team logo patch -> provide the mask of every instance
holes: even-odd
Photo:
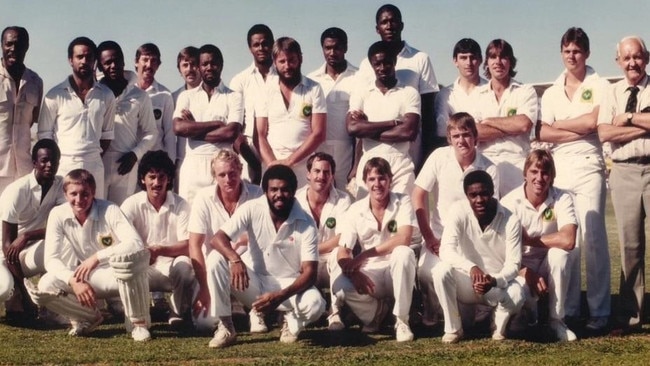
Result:
[[[111,246],[114,242],[114,240],[111,234],[109,233],[107,234],[99,234],[98,236],[98,240],[101,245],[105,247],[107,247]]]
[[[397,224],[395,220],[392,220],[388,222],[387,227],[388,231],[392,233],[396,233],[397,229]]]
[[[552,207],[549,207],[545,209],[543,213],[543,217],[544,221],[553,221],[555,218],[554,211]]]
[[[508,117],[515,116],[517,113],[517,109],[515,108],[512,108],[508,109],[507,115]]]
[[[325,224],[327,228],[331,229],[335,228],[336,224],[336,219],[334,217],[330,217],[326,220]]]
[[[584,102],[591,103],[593,98],[593,94],[592,89],[586,89],[582,92],[581,97],[581,101]]]
[[[312,105],[310,104],[304,103],[306,104],[303,104],[301,112],[301,116],[305,118],[310,117],[312,113]]]
[[[153,112],[154,112],[154,116],[156,120],[160,119],[162,115],[162,111],[161,110],[156,108]]]

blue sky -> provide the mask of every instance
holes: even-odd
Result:
[[[110,39],[120,43],[127,57],[127,68],[132,70],[135,51],[141,43],[154,42],[161,48],[163,63],[157,75],[158,80],[174,91],[182,84],[175,65],[176,53],[184,46],[212,43],[221,48],[225,59],[224,80],[228,83],[233,75],[251,63],[246,43],[246,32],[254,23],[265,23],[271,27],[275,36],[293,36],[301,44],[304,56],[303,73],[309,73],[323,62],[319,41],[321,32],[332,25],[343,28],[349,35],[348,60],[358,66],[369,45],[379,39],[374,29],[374,14],[386,0],[323,0],[319,1],[281,0],[264,1],[242,0],[237,1],[107,0],[101,1],[73,0],[4,0],[0,26],[19,25],[26,27],[30,33],[31,45],[26,64],[40,74],[47,89],[64,79],[70,72],[66,52],[67,45],[75,36],[86,35],[97,43]],[[562,69],[559,51],[559,39],[569,26],[581,26],[590,36],[592,50],[589,62],[602,76],[620,75],[614,60],[616,42],[625,35],[637,34],[650,42],[650,29],[647,25],[650,1],[628,0],[624,2],[602,1],[545,0],[541,1],[511,0],[489,1],[470,0],[402,1],[391,2],[401,9],[405,24],[403,38],[412,45],[430,55],[439,83],[446,85],[454,80],[457,72],[451,61],[452,47],[462,37],[475,38],[483,48],[494,38],[504,38],[512,44],[518,61],[518,80],[529,83],[554,80]]]

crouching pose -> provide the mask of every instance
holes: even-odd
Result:
[[[335,295],[339,308],[344,301],[364,324],[362,331],[369,333],[377,331],[388,311],[388,302],[394,299],[393,313],[396,318],[395,324],[396,338],[398,342],[411,341],[413,336],[408,323],[413,289],[415,282],[416,262],[414,252],[409,247],[411,240],[413,229],[417,224],[409,196],[391,192],[392,174],[389,163],[384,158],[374,157],[367,161],[361,173],[369,195],[351,205],[340,225],[340,236],[339,247],[333,251],[332,257],[339,262],[331,264],[332,291]],[[358,241],[362,251],[352,258],[352,251]]]
[[[496,307],[492,327],[494,340],[505,340],[506,329],[510,316],[518,311],[524,303],[523,279],[517,277],[521,261],[521,225],[516,217],[493,197],[495,188],[491,176],[484,171],[478,170],[467,174],[463,181],[463,187],[468,201],[457,201],[450,209],[449,217],[442,235],[440,247],[440,262],[433,270],[434,286],[442,307],[445,321],[443,343],[455,343],[463,337],[462,321],[458,303],[469,304],[485,304]],[[474,315],[473,310],[468,316]]]
[[[247,202],[236,210],[232,217],[226,222],[211,240],[211,246],[221,254],[216,273],[216,287],[218,295],[214,299],[219,320],[217,330],[209,346],[217,348],[235,343],[236,335],[232,321],[230,296],[231,292],[238,300],[258,313],[267,313],[276,309],[285,312],[280,341],[286,343],[295,342],[306,325],[318,319],[325,311],[325,301],[315,286],[318,267],[318,234],[314,221],[295,201],[297,179],[292,169],[284,165],[273,165],[263,174],[262,185],[265,196]],[[244,261],[231,245],[232,238],[237,238],[245,232],[248,237],[248,259]]]
[[[149,265],[149,255],[136,231],[116,205],[104,200],[95,199],[96,184],[92,175],[84,169],[74,169],[64,177],[63,189],[68,203],[52,209],[47,222],[44,257],[46,273],[39,282],[37,290],[28,280],[24,281],[34,302],[70,319],[72,326],[69,336],[83,336],[91,332],[103,319],[97,307],[97,299],[119,296],[124,307],[127,329],[135,341],[145,341],[151,338],[148,329],[150,321],[149,317],[147,269]]]

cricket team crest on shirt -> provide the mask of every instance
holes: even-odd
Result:
[[[310,117],[312,114],[312,104],[307,103],[303,103],[301,111],[301,117],[306,118]]]
[[[162,111],[160,109],[156,108],[153,112],[154,112],[154,117],[156,120],[160,119],[162,115]]]
[[[510,108],[507,113],[507,117],[511,117],[516,115],[517,113],[517,109],[515,108]]]
[[[101,233],[99,234],[98,235],[98,241],[101,245],[105,247],[109,247],[114,244],[114,239],[111,233]]]
[[[592,89],[589,88],[584,90],[581,95],[581,101],[585,103],[592,103],[593,99],[593,93]]]
[[[388,231],[391,233],[396,233],[397,231],[397,224],[396,220],[392,220],[388,222],[387,227]]]
[[[547,222],[556,220],[555,219],[555,214],[553,208],[554,207],[547,207],[543,212],[542,217],[543,215],[543,220]]]
[[[336,227],[336,220],[334,217],[330,217],[326,220],[325,224],[327,228],[332,229]]]

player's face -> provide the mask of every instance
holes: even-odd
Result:
[[[152,82],[157,71],[161,63],[159,57],[155,55],[141,54],[135,65],[137,71],[138,77],[148,82]]]
[[[222,66],[214,55],[210,53],[201,53],[199,60],[199,71],[201,75],[203,82],[211,86],[215,87],[219,84],[221,80],[221,76]]]
[[[291,191],[286,181],[281,179],[270,179],[268,182],[268,186],[265,193],[271,210],[274,214],[280,217],[288,217],[294,202],[294,198],[295,192]]]
[[[198,61],[192,58],[188,59],[182,59],[178,65],[179,71],[184,80],[186,84],[193,87],[197,85],[200,81],[200,76],[198,72],[198,66],[197,68]]]
[[[95,58],[93,53],[90,48],[84,45],[75,45],[73,48],[72,56],[69,60],[70,66],[71,64],[73,74],[82,79],[90,78],[94,76],[94,68]]]
[[[214,174],[216,183],[220,191],[225,194],[230,194],[238,192],[240,188],[241,184],[241,169],[237,166],[231,162],[221,161],[217,161],[214,165]]]
[[[23,65],[25,56],[28,49],[28,46],[26,40],[20,38],[18,32],[13,30],[6,31],[2,40],[2,54],[4,65],[9,70],[17,66]]]
[[[339,40],[334,38],[326,38],[323,42],[322,48],[324,57],[326,62],[329,66],[334,67],[341,64],[345,62],[345,54],[347,50],[346,46]]]
[[[110,80],[115,80],[122,79],[124,74],[124,61],[117,51],[109,49],[101,52],[99,60],[100,65],[103,73],[106,78]]]
[[[460,76],[466,79],[473,79],[479,77],[479,69],[481,61],[481,57],[478,56],[471,53],[458,53],[454,59],[454,63],[458,70]]]
[[[580,70],[584,70],[586,66],[586,61],[589,56],[589,52],[586,52],[580,47],[574,43],[570,43],[565,46],[563,45],[561,50],[563,62],[565,66],[568,71]]]
[[[302,57],[300,54],[293,52],[285,52],[281,51],[277,56],[274,62],[277,72],[281,80],[286,81],[294,81],[299,79],[301,70]]]
[[[271,52],[273,44],[272,39],[267,38],[266,34],[254,34],[251,36],[249,49],[256,63],[261,64],[268,64],[271,60]]]
[[[383,201],[389,197],[390,191],[391,179],[388,175],[379,173],[377,169],[374,168],[367,174],[365,182],[366,188],[369,193],[370,199],[377,201]]]
[[[92,205],[94,197],[94,193],[89,185],[85,184],[75,183],[69,183],[66,188],[65,195],[66,199],[71,206],[75,216],[85,216],[89,211]]]
[[[164,172],[160,170],[156,169],[151,169],[146,173],[141,182],[144,185],[149,199],[156,199],[160,198],[165,199],[166,197],[167,188],[169,181],[169,176]]]
[[[403,29],[404,25],[402,21],[390,11],[384,11],[380,16],[376,25],[376,31],[379,35],[383,41],[390,42],[396,40],[401,40],[401,33]]]
[[[631,39],[621,43],[619,50],[619,54],[617,58],[617,62],[624,73],[627,80],[632,83],[636,83],[642,79],[645,75],[645,69],[648,63],[648,55],[644,53],[642,47],[637,40]]]
[[[539,164],[532,164],[526,171],[524,175],[525,182],[526,186],[526,191],[533,193],[538,196],[541,195],[545,196],[547,195],[553,181],[552,175],[549,170],[543,167]]]
[[[486,216],[491,198],[494,193],[489,190],[488,186],[482,183],[474,183],[468,187],[466,195],[469,201],[471,207],[475,215],[479,220]]]
[[[56,175],[58,169],[59,163],[55,158],[55,153],[51,150],[46,148],[42,148],[37,151],[36,159],[33,163],[35,174],[37,181],[43,180],[52,181]]]
[[[511,67],[511,63],[509,58],[502,55],[500,50],[495,49],[490,52],[488,59],[488,70],[490,71],[491,77],[497,80],[506,80],[510,78],[509,74]]]
[[[395,78],[395,60],[390,58],[384,53],[377,53],[379,54],[372,55],[369,60],[375,74],[377,80],[378,80],[384,84],[386,84],[391,80]]]
[[[333,176],[331,167],[329,162],[322,160],[314,159],[310,171],[308,171],[307,178],[310,183],[310,188],[317,192],[324,192],[328,191],[332,186],[334,177]]]
[[[476,138],[469,129],[465,129],[451,128],[448,133],[448,141],[454,150],[456,155],[459,157],[466,157],[471,156],[475,154]]]

